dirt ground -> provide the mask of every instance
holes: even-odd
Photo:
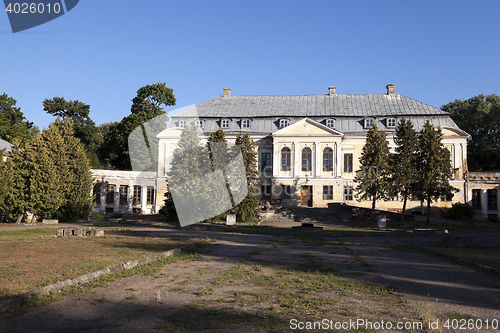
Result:
[[[228,297],[228,293],[250,293],[256,289],[255,285],[246,281],[250,275],[242,275],[220,286],[214,284],[217,278],[238,266],[247,273],[254,267],[259,267],[259,274],[265,277],[283,267],[314,264],[326,268],[331,268],[335,275],[353,281],[371,281],[396,288],[397,296],[391,295],[374,301],[368,297],[341,296],[328,294],[323,297],[334,299],[337,304],[320,313],[326,317],[341,320],[365,318],[395,320],[422,320],[450,318],[463,319],[500,320],[500,279],[494,275],[412,251],[405,251],[408,244],[429,245],[439,242],[439,236],[417,236],[411,237],[398,235],[370,236],[337,235],[324,238],[321,234],[285,235],[272,235],[233,233],[215,231],[164,229],[135,229],[142,234],[149,232],[195,238],[217,240],[210,244],[208,252],[202,255],[200,261],[182,261],[163,267],[156,276],[138,275],[116,281],[103,288],[98,288],[90,292],[66,297],[62,300],[45,307],[33,308],[25,315],[0,323],[0,332],[158,332],[157,327],[169,331],[168,321],[186,312],[186,306],[191,306],[192,315],[185,318],[195,324],[204,313],[198,310],[214,300]],[[210,331],[223,332],[262,332],[273,331],[274,327],[229,327]],[[281,306],[272,297],[265,304],[271,308]],[[200,296],[200,290],[209,287],[213,292]],[[255,310],[250,305],[237,311],[250,312]],[[459,332],[464,331],[441,328],[442,332]],[[379,332],[396,332],[399,330],[375,330]],[[303,317],[308,318],[309,310],[304,310]],[[228,317],[241,314],[227,312]],[[485,331],[476,329],[466,331],[473,332]],[[275,287],[272,292],[280,291]],[[264,303],[257,303],[262,308]]]

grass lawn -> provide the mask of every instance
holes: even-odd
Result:
[[[187,245],[193,242],[188,239],[121,237],[110,236],[100,237],[81,237],[47,238],[41,236],[55,235],[56,229],[35,229],[33,230],[11,231],[0,232],[0,293],[0,299],[7,298],[47,285],[60,281],[69,279],[113,265]]]
[[[457,257],[464,260],[470,261],[488,266],[495,268],[500,269],[500,249],[480,248],[459,248],[441,247],[429,246],[429,248],[438,252],[452,256]]]

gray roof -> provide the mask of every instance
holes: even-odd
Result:
[[[331,116],[348,117],[422,115],[428,116],[435,115],[449,115],[449,113],[410,98],[397,94],[390,95],[384,94],[367,94],[363,95],[343,94],[333,95],[262,96],[220,96],[200,104],[193,108],[172,116],[172,118],[193,117],[260,117],[287,116],[308,117]]]
[[[4,140],[0,139],[0,151],[4,149],[6,149],[5,153],[6,152],[11,152],[12,150],[13,145],[8,142]]]

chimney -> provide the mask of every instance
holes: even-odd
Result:
[[[336,94],[336,88],[335,86],[331,86],[330,88],[329,86],[329,96],[331,96]]]
[[[229,97],[230,95],[230,93],[231,89],[229,88],[223,88],[223,97]]]
[[[395,89],[396,85],[394,84],[389,84],[386,86],[387,90],[387,95],[395,95]]]

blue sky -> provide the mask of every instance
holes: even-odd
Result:
[[[6,13],[0,14],[1,64],[0,94],[4,92],[15,99],[28,120],[43,128],[53,121],[53,117],[43,111],[42,100],[57,96],[72,100],[79,100],[91,106],[90,117],[98,124],[120,120],[130,113],[131,100],[142,85],[163,82],[174,91],[178,105],[165,111],[202,102],[221,95],[224,87],[230,87],[232,95],[289,95],[326,94],[329,86],[336,86],[338,94],[363,94],[384,93],[387,83],[396,83],[396,92],[436,107],[457,99],[466,99],[478,94],[500,93],[500,1],[257,1],[81,0],[73,10],[55,20],[23,32],[13,34]]]

